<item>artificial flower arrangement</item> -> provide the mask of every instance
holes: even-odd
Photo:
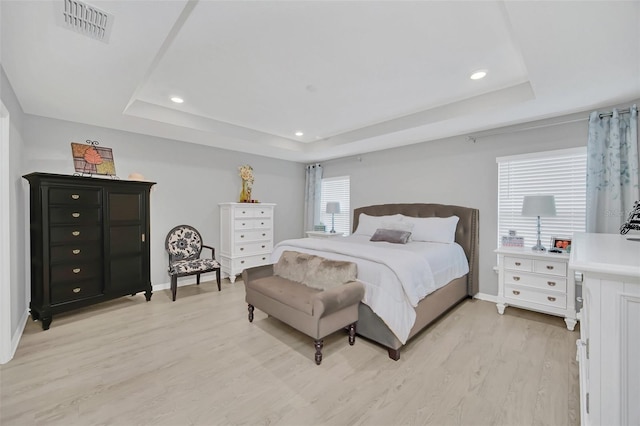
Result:
[[[242,190],[240,194],[240,198],[239,202],[243,202],[248,203],[252,202],[251,199],[251,195],[252,185],[254,181],[253,168],[249,165],[243,165],[239,167],[239,174],[242,180]]]

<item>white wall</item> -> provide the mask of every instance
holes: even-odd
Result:
[[[23,137],[22,132],[24,114],[2,67],[0,65],[0,96],[9,118],[8,144],[9,168],[1,173],[3,179],[8,179],[8,209],[2,213],[9,218],[9,235],[2,235],[2,238],[8,238],[9,242],[8,246],[9,252],[8,259],[4,259],[4,265],[9,267],[9,273],[2,276],[9,276],[8,282],[0,279],[0,294],[3,299],[0,303],[3,311],[1,317],[3,330],[8,328],[5,321],[9,321],[8,331],[0,333],[2,353],[0,353],[0,362],[6,362],[13,356],[19,340],[26,317],[28,306],[28,278],[25,260],[25,255],[28,245],[25,238],[28,221],[23,211],[24,199],[21,184],[21,172]],[[10,310],[7,315],[6,309]]]
[[[116,172],[121,179],[126,179],[131,172],[141,173],[148,180],[157,182],[151,193],[151,278],[153,286],[170,282],[167,273],[167,256],[164,250],[164,240],[168,231],[173,227],[180,224],[194,225],[201,233],[206,244],[220,248],[219,217],[218,203],[238,200],[241,180],[238,174],[238,166],[249,163],[254,169],[255,181],[251,197],[260,201],[276,203],[275,218],[275,240],[303,237],[304,164],[297,163],[153,137],[110,129],[30,115],[25,115],[24,132],[26,167],[23,173],[42,172],[74,174],[70,142],[84,143],[87,139],[99,141],[100,146],[113,148]],[[188,277],[182,281],[194,281]],[[25,192],[28,187],[25,181]]]
[[[435,203],[460,205],[480,209],[480,265],[479,276],[481,293],[497,296],[497,276],[492,269],[496,263],[496,257],[493,251],[497,246],[497,170],[496,157],[531,152],[585,146],[587,141],[587,114],[580,114],[566,119],[585,118],[581,121],[560,125],[479,138],[475,144],[464,137],[455,137],[362,155],[323,163],[323,177],[350,175],[351,185],[351,207],[355,208],[372,204],[395,203]],[[508,129],[531,127],[531,124]],[[535,123],[536,126],[543,125],[548,122]]]

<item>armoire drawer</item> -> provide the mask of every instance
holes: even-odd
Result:
[[[50,263],[70,262],[68,261],[77,262],[85,262],[88,260],[98,259],[102,257],[102,248],[100,244],[94,242],[89,244],[69,244],[54,246],[50,248]]]
[[[98,207],[64,206],[56,206],[49,209],[49,219],[51,224],[76,224],[97,223],[101,221],[101,212]]]
[[[100,226],[52,226],[50,229],[50,244],[69,243],[78,242],[97,241],[101,239],[101,232],[102,230]]]
[[[102,193],[100,188],[82,188],[60,187],[51,187],[49,190],[49,203],[52,204],[87,205],[97,205],[101,203]]]
[[[55,304],[74,301],[96,296],[103,294],[101,278],[97,277],[93,279],[76,282],[56,283],[52,283],[50,290],[51,303]]]
[[[98,261],[96,262],[91,262],[85,263],[77,262],[73,262],[55,265],[51,267],[51,283],[57,283],[65,281],[78,281],[102,275],[101,263]]]

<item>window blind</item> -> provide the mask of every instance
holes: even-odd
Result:
[[[497,158],[498,168],[498,247],[502,236],[508,235],[509,230],[515,230],[518,236],[524,237],[525,247],[535,246],[537,238],[537,218],[521,216],[523,198],[527,195],[544,194],[555,195],[557,217],[541,217],[541,243],[549,250],[552,237],[571,238],[573,232],[585,232],[586,192],[586,147]]]
[[[335,215],[335,231],[347,235],[351,234],[350,223],[350,176],[339,177],[327,178],[322,179],[321,198],[321,211],[320,220],[326,227],[327,232],[331,230],[332,219],[332,215],[326,212],[326,206],[327,202],[332,202],[336,201],[340,203],[340,213]]]

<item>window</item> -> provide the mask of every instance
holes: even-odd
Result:
[[[551,151],[497,158],[498,168],[498,246],[501,241],[501,237],[507,235],[509,230],[516,230],[518,236],[524,237],[526,247],[535,246],[537,238],[537,219],[530,217],[522,217],[521,212],[524,195],[545,194],[555,195],[557,217],[541,217],[541,243],[549,250],[551,237],[571,237],[572,232],[585,232],[586,192],[586,147]]]
[[[327,202],[332,202],[336,201],[340,203],[340,213],[335,215],[335,231],[347,235],[351,234],[350,223],[350,179],[348,175],[340,177],[326,178],[322,179],[321,198],[321,209],[320,220],[326,227],[327,232],[331,230],[332,222],[332,214],[326,213],[326,206]]]

